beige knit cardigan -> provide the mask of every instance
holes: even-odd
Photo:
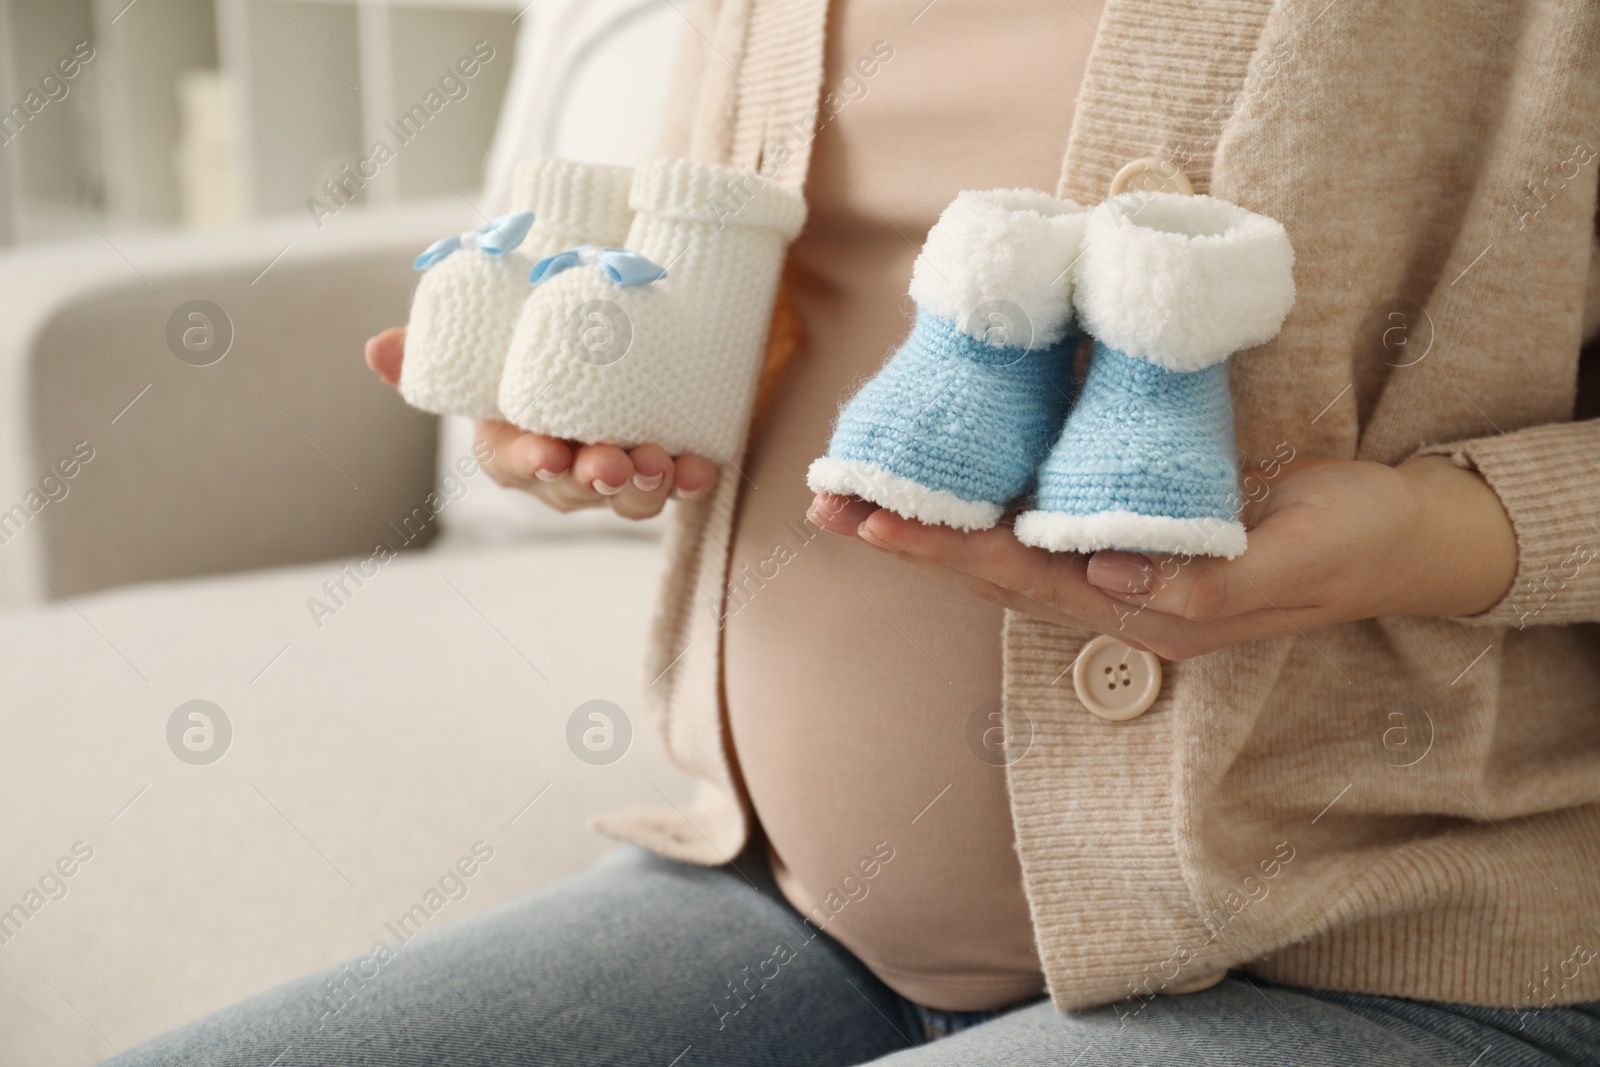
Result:
[[[1135,721],[1113,724],[1085,712],[1066,678],[1087,633],[1013,614],[1004,627],[1004,697],[1009,718],[1031,722],[1032,748],[1008,770],[1017,845],[1050,994],[1063,1009],[1113,1002],[1133,1014],[1162,986],[1232,967],[1269,979],[1326,988],[1524,1008],[1600,999],[1600,626],[1600,423],[1572,421],[1585,314],[1600,312],[1594,231],[1600,144],[1600,6],[1587,0],[1279,0],[1110,0],[1090,62],[1058,192],[1094,204],[1123,163],[1152,155],[1180,166],[1195,186],[1281,220],[1296,246],[1298,301],[1278,339],[1232,360],[1239,443],[1247,472],[1288,454],[1398,462],[1422,450],[1446,453],[1481,472],[1510,512],[1520,551],[1515,587],[1501,605],[1475,619],[1384,618],[1237,647],[1169,666],[1159,703]],[[646,674],[649,699],[670,756],[702,783],[694,805],[599,819],[603,831],[693,863],[724,864],[747,844],[753,819],[729,748],[720,688],[719,609],[740,478],[724,477],[709,500],[678,506]],[[693,9],[678,89],[691,117],[676,150],[754,167],[782,140],[794,157],[777,179],[800,184],[821,66],[820,0],[703,0]]]

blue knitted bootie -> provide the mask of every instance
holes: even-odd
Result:
[[[1016,520],[1015,535],[1023,543],[1056,551],[1091,552],[1107,549],[1235,558],[1247,547],[1240,513],[1232,406],[1226,360],[1232,352],[1264,343],[1275,336],[1294,301],[1293,251],[1281,224],[1210,196],[1131,192],[1107,201],[1092,212],[1075,272],[1076,303],[1081,324],[1095,339],[1092,363],[1079,400],[1038,476],[1036,504]]]
[[[1078,334],[1072,327],[1071,264],[1078,254],[1087,211],[1036,190],[963,191],[939,217],[914,265],[910,293],[918,308],[912,331],[882,369],[857,392],[840,413],[826,455],[811,464],[807,483],[813,491],[858,496],[910,519],[968,530],[993,527],[1011,501],[1025,493],[1067,410],[1072,392],[1072,357]]]

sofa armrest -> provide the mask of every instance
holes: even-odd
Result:
[[[404,322],[415,277],[409,262],[432,239],[473,225],[473,211],[460,200],[382,212],[345,212],[316,227],[302,215],[225,231],[146,236],[111,235],[0,254],[0,605],[125,584],[370,553],[379,540],[390,541],[428,492],[434,477],[437,419],[411,410],[362,366],[362,341],[374,331]],[[192,301],[206,301],[221,310],[190,318]]]

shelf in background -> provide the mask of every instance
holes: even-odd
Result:
[[[0,149],[0,243],[25,242],[106,230],[228,223],[286,210],[312,213],[313,198],[341,211],[345,202],[389,204],[479,189],[522,24],[536,16],[525,0],[134,0],[0,0],[0,111],[19,105],[58,59],[86,41],[94,52],[59,103],[52,100]],[[371,179],[352,180],[382,140],[393,155],[381,164],[368,163]],[[455,68],[461,58],[477,59],[471,79]]]

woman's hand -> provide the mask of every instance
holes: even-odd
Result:
[[[1283,464],[1246,515],[1251,527],[1247,552],[1235,560],[1102,551],[1093,555],[1055,554],[1020,544],[1006,525],[970,534],[916,523],[863,501],[820,495],[811,508],[812,521],[904,559],[995,603],[1037,618],[1106,633],[1175,661],[1243,642],[1307,632],[1334,623],[1392,615],[1472,615],[1489,609],[1507,593],[1516,572],[1516,536],[1496,495],[1477,474],[1456,467],[1443,457],[1421,457],[1393,467],[1365,461],[1309,460]]]
[[[658,515],[671,495],[687,501],[707,494],[717,479],[717,467],[704,458],[691,455],[673,457],[657,445],[645,444],[626,451],[611,445],[582,445],[524,431],[509,423],[493,420],[474,420],[475,440],[490,445],[492,456],[482,467],[498,485],[524,490],[561,512],[608,505],[621,517],[638,520]],[[365,362],[390,386],[398,385],[404,352],[405,329],[392,327],[366,341]]]

